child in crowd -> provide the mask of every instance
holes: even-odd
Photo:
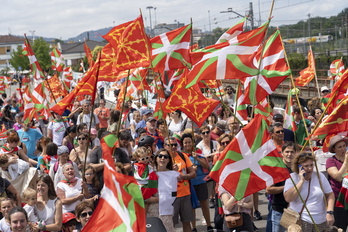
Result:
[[[141,120],[141,116],[139,111],[134,111],[133,114],[133,118],[130,123],[131,134],[134,139],[136,136],[136,128],[138,124]]]
[[[100,183],[97,176],[96,177],[96,172],[95,168],[90,165],[89,164],[86,168],[85,173],[85,178],[89,193],[90,198],[88,199],[91,200],[96,208],[100,194],[101,188]]]
[[[44,174],[48,174],[50,169],[50,166],[52,166],[57,162],[58,158],[57,152],[58,148],[58,147],[55,143],[51,142],[47,144],[46,149],[46,154],[42,154],[42,155],[38,157],[38,169]]]
[[[92,151],[93,151],[99,147],[100,145],[100,141],[98,137],[97,138],[98,133],[96,129],[95,128],[91,128],[90,134],[91,146]]]
[[[35,205],[37,202],[37,192],[33,189],[28,187],[28,188],[23,191],[23,198],[26,203],[27,204],[23,207],[27,213],[29,222],[36,223],[38,223],[38,218],[35,212],[35,208],[34,210]]]
[[[8,171],[9,174],[11,178],[11,180],[14,180],[20,175],[29,169],[30,166],[29,163],[21,159],[15,157],[8,153],[2,149],[0,153],[0,169],[1,167],[4,171]]]
[[[73,213],[67,212],[62,215],[62,232],[77,232],[76,227],[77,222],[76,217]]]
[[[0,231],[5,232],[9,232],[11,231],[10,226],[9,222],[8,224],[9,218],[9,213],[14,206],[15,206],[11,199],[4,199],[0,201],[0,212],[2,213],[3,217],[0,221]]]
[[[134,176],[141,190],[146,206],[147,212],[147,216],[154,216],[152,217],[158,216],[158,177],[155,171],[151,165],[152,159],[151,157],[152,153],[150,149],[146,147],[139,147],[133,154],[133,158],[137,161],[134,164]]]

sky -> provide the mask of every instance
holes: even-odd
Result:
[[[18,0],[1,0],[0,28],[0,35],[25,35],[32,36],[33,32],[35,36],[52,37],[65,40],[69,38],[74,37],[86,31],[99,29],[117,25],[135,19],[142,12],[144,19],[145,26],[150,27],[150,11],[152,25],[163,23],[171,24],[178,22],[188,24],[192,17],[193,28],[198,28],[204,31],[208,31],[217,27],[227,28],[232,26],[240,20],[239,16],[232,12],[227,12],[229,8],[241,15],[245,15],[249,8],[249,2],[253,2],[253,6],[255,21],[255,25],[259,25],[260,19],[262,23],[266,21],[269,16],[272,0],[251,0],[247,1],[233,0],[124,0],[34,0],[27,1]],[[325,17],[335,16],[348,6],[347,0],[276,0],[274,4],[271,26],[276,26],[286,24],[292,24],[302,20],[308,20],[308,14],[312,17],[320,16]],[[151,10],[147,9],[148,6],[153,6]]]

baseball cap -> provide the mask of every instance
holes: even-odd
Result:
[[[142,115],[151,114],[149,113],[153,114],[153,110],[149,109],[145,109],[141,111],[141,112]]]
[[[323,86],[322,88],[321,86],[321,92],[328,91],[329,91],[329,90],[327,86]]]
[[[226,125],[227,124],[223,121],[219,121],[216,123],[216,127],[220,129],[221,131],[225,131]]]
[[[67,146],[63,145],[61,146],[59,146],[57,152],[58,155],[65,154],[63,153],[68,153],[69,155],[69,150]]]
[[[273,120],[276,121],[283,121],[284,119],[283,115],[281,114],[276,114],[273,116]]]
[[[67,212],[63,214],[62,217],[62,223],[64,224],[72,220],[76,220],[76,217],[73,213]]]
[[[97,135],[97,130],[95,128],[91,128],[90,133],[93,135]]]
[[[148,122],[153,121],[157,121],[154,117],[150,117],[145,121]]]

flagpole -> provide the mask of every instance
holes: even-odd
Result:
[[[97,59],[98,64],[98,68],[96,74],[96,80],[94,86],[94,91],[92,95],[92,100],[91,105],[92,103],[92,108],[90,114],[90,123],[89,128],[87,140],[89,144],[90,142],[90,134],[93,121],[94,117],[94,108],[95,102],[96,88],[98,80],[100,67],[100,61],[99,59],[101,55],[101,51]],[[82,177],[85,181],[86,162],[87,163],[88,150],[89,146],[87,144],[85,152],[84,163],[82,171]],[[83,194],[83,190],[82,188],[82,192]]]
[[[305,141],[304,145],[301,148],[301,152],[304,150],[307,145],[309,143],[309,145],[311,150],[311,153],[314,154],[312,143],[310,143],[309,142],[311,136],[319,125],[320,124],[316,123],[314,128],[311,134],[309,134],[306,124],[303,112],[302,107],[299,107],[302,118],[302,119],[306,133],[306,134],[309,139]],[[316,160],[314,160],[316,171],[321,189],[323,189],[322,187],[322,183],[317,164]],[[290,67],[289,61],[288,60],[286,51],[283,44],[281,35],[280,33],[281,42],[283,47],[284,53],[284,57],[287,63],[288,67]],[[296,90],[296,88],[295,83],[291,72],[290,76],[291,84],[294,88]],[[298,105],[301,106],[298,95],[298,92],[296,91],[294,91]],[[323,112],[318,121],[320,122],[324,116],[327,110],[327,108],[325,108],[324,112]],[[337,94],[337,93],[338,92],[334,93],[334,97],[331,98],[328,104],[329,105],[331,104],[332,100]],[[327,206],[327,201],[325,197],[324,196],[324,201],[326,204]],[[296,136],[294,132],[295,137],[296,139]],[[317,226],[316,229],[318,229]],[[315,225],[314,221],[313,222]]]
[[[121,122],[123,118],[123,115],[126,99],[127,90],[128,86],[130,73],[130,69],[128,69],[128,73],[126,79],[126,83],[124,88],[125,88],[124,90],[123,99],[120,115],[120,117],[118,121],[118,126],[117,128],[119,132],[121,129]]]
[[[258,63],[258,75],[257,73],[256,83],[258,83],[260,72],[260,70],[262,62],[263,55],[265,48],[264,44],[265,44],[267,33],[269,28],[270,20],[271,20],[273,11],[274,5],[275,0],[272,0],[272,1],[268,18],[268,22],[264,37],[261,45],[262,47],[260,57],[260,59]],[[254,110],[256,105],[260,103],[256,103],[255,105],[251,102],[253,106],[252,108],[251,117],[254,118]]]
[[[301,201],[304,205],[304,207],[306,210],[308,214],[308,215],[313,223],[314,226],[317,232],[321,232],[320,231],[311,214],[305,203],[306,203],[303,199],[298,188],[297,188],[296,184],[291,176],[290,175],[290,180],[291,180],[294,187]],[[325,197],[324,195],[324,199],[326,199]]]
[[[172,148],[172,146],[168,146],[171,147],[168,149],[170,149],[169,153],[170,153],[173,164],[176,164],[174,157],[174,152]],[[158,71],[159,76],[159,80],[160,80],[163,93],[164,98],[165,97],[164,88],[164,86],[161,75]],[[163,118],[164,124],[166,128],[166,129],[169,133],[169,128],[167,123],[166,118]],[[162,102],[163,101],[159,100],[161,109],[163,110],[163,107]],[[168,132],[167,135],[168,142],[170,142],[170,136]],[[158,91],[156,87],[157,93],[157,98],[159,98],[159,89]],[[153,71],[153,69],[152,64],[151,62],[151,67]],[[162,117],[164,116],[162,113]],[[156,85],[156,80],[155,83]]]
[[[321,97],[320,95],[320,91],[319,87],[317,74],[316,69],[315,60],[311,45],[310,44],[310,49],[312,56],[314,67],[313,66],[314,70],[315,80],[317,88],[318,94],[319,99]]]
[[[230,108],[231,107],[228,107],[220,98],[220,101],[223,106],[224,107],[228,109],[228,110],[234,118],[238,121],[241,126],[243,126],[243,124],[238,118],[235,114]],[[202,79],[202,84],[203,82],[205,86],[210,90],[212,89],[206,84],[207,83],[203,80]],[[215,95],[217,94],[212,94],[217,98],[219,98]]]

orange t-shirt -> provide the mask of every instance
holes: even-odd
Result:
[[[108,128],[108,119],[104,119],[101,117],[110,117],[110,111],[109,109],[105,107],[101,109],[100,107],[99,107],[95,109],[94,112],[98,117],[99,121],[100,121],[99,128]]]
[[[192,167],[192,165],[193,165],[191,161],[186,155],[182,153],[185,158],[186,162],[186,164],[184,160],[183,161],[179,154],[176,153],[173,162],[178,165],[178,172],[182,173],[183,174],[188,174],[187,169],[188,167]],[[190,191],[189,180],[184,180],[182,181],[178,182],[177,193],[177,197],[181,197],[186,196],[191,194]]]

